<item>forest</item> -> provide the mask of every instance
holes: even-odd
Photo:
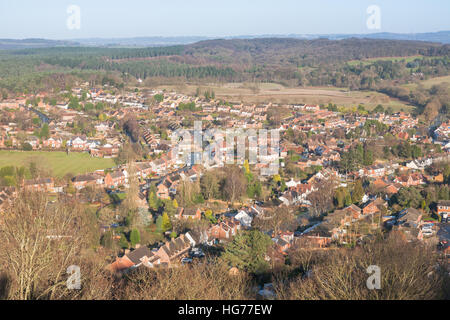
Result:
[[[150,80],[154,83],[177,79],[181,81],[200,82],[275,82],[289,87],[330,86],[352,90],[369,90],[381,92],[415,105],[419,114],[428,112],[427,119],[441,112],[448,113],[448,88],[435,87],[431,89],[418,88],[407,90],[400,85],[437,77],[450,75],[450,45],[415,41],[378,40],[370,39],[348,39],[336,41],[326,39],[306,40],[274,38],[260,39],[208,40],[188,45],[142,48],[59,47],[49,48],[38,48],[0,51],[0,88],[13,93],[30,92],[58,87],[62,90],[75,79],[90,80],[95,79],[99,83],[110,83],[114,85],[127,84],[130,79]],[[437,93],[439,97],[434,99]]]

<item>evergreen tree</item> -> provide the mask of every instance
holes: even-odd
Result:
[[[131,232],[130,237],[131,244],[134,248],[136,245],[136,244],[140,243],[140,235],[139,230],[135,229],[134,228]]]
[[[127,240],[124,234],[122,233],[120,238],[119,243],[120,248],[124,249],[128,249],[129,247],[128,241]]]
[[[154,192],[150,192],[148,198],[149,206],[151,210],[156,211],[159,209],[159,200]]]
[[[365,193],[363,187],[362,182],[359,178],[358,180],[356,180],[353,190],[352,197],[352,202],[355,203],[360,203]]]
[[[169,230],[173,228],[172,227],[171,221],[167,213],[165,211],[164,214],[162,216],[162,229],[164,232]]]
[[[227,246],[223,255],[223,259],[231,266],[256,274],[264,272],[269,267],[265,259],[267,252],[267,250],[271,244],[271,240],[270,237],[258,230],[252,230],[240,233],[234,237],[233,241]]]
[[[156,222],[156,228],[157,232],[161,233],[164,232],[163,227],[163,219],[161,215],[157,217]]]

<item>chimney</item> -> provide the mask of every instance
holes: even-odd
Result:
[[[135,247],[135,249],[139,249],[141,245],[140,244],[136,244]]]

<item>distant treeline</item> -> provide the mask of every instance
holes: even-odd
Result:
[[[102,74],[109,79],[116,77],[115,82],[125,82],[131,77],[143,79],[150,78],[179,78],[189,80],[211,79],[218,81],[239,82],[243,81],[258,82],[277,82],[291,86],[331,86],[349,88],[353,90],[364,89],[381,91],[388,87],[421,79],[450,75],[450,45],[413,41],[378,40],[368,39],[350,39],[335,41],[325,39],[309,40],[266,38],[262,39],[209,40],[194,44],[163,47],[139,48],[58,47],[2,51],[0,55],[0,88],[16,91],[29,85],[30,89],[34,89],[56,74],[77,76],[81,74]]]

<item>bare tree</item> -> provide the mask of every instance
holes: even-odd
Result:
[[[4,271],[11,279],[11,289],[8,297],[15,299],[22,299],[57,298],[67,293],[66,282],[67,278],[66,271],[70,265],[76,265],[80,263],[80,254],[87,238],[86,220],[79,206],[75,203],[67,203],[61,202],[54,204],[50,203],[45,195],[40,193],[24,193],[18,197],[13,206],[3,215],[0,227],[0,254],[2,258]]]
[[[237,166],[231,166],[225,168],[225,181],[223,189],[225,195],[233,205],[236,200],[240,199],[245,192],[246,188],[246,182],[242,172]]]

